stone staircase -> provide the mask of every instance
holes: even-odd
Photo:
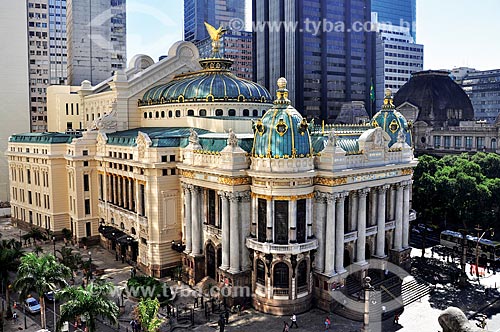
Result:
[[[406,306],[416,301],[429,294],[431,290],[428,284],[424,281],[417,278],[412,278],[414,279],[407,282],[402,285],[402,298],[404,306]]]

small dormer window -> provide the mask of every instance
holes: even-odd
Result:
[[[276,126],[276,130],[279,135],[282,136],[287,132],[288,127],[286,123],[285,123],[283,119],[279,119],[278,124]]]
[[[394,133],[399,129],[399,125],[397,121],[395,120],[397,119],[393,119],[390,124],[389,126],[389,130],[390,129],[392,133]]]

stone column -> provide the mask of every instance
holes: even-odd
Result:
[[[123,177],[119,176],[117,177],[118,187],[118,206],[123,207]]]
[[[378,196],[377,201],[378,199],[377,217],[378,215],[377,224],[377,239],[376,256],[381,257],[385,257],[385,227],[386,217],[385,213],[386,209],[386,192],[389,187],[390,186],[386,185],[378,188]]]
[[[369,225],[372,226],[376,224],[377,220],[377,191],[372,189],[369,195],[370,202],[369,203]]]
[[[354,231],[357,224],[358,201],[358,195],[356,191],[352,191],[350,197],[349,201],[350,209],[349,214],[350,214],[349,218],[350,216],[349,224],[348,222],[349,228],[345,231],[348,232]]]
[[[201,238],[200,211],[200,198],[201,188],[193,185],[192,194],[192,206],[191,204],[192,210],[191,214],[192,220],[192,255],[196,256],[201,254]]]
[[[313,236],[313,228],[312,230],[313,222],[313,199],[311,198],[307,198],[306,205],[306,223],[307,227],[306,232],[306,238],[310,240]]]
[[[185,251],[188,255],[192,251],[191,224],[192,221],[191,214],[192,209],[191,204],[191,190],[192,186],[184,184],[183,186],[184,192],[184,200],[185,204],[184,209],[184,215],[185,231],[184,235],[186,248]],[[136,190],[136,194],[138,194],[138,190]],[[141,202],[138,199],[137,202]]]
[[[336,228],[335,259],[335,269],[337,273],[341,273],[345,271],[343,264],[344,256],[344,208],[345,198],[348,193],[341,193],[336,200]]]
[[[326,226],[325,253],[325,264],[324,273],[329,276],[335,275],[335,263],[336,257],[335,252],[336,230],[335,220],[336,210],[335,201],[336,195],[329,193],[326,196]]]
[[[325,194],[317,191],[315,194],[316,203],[315,206],[316,210],[315,225],[315,235],[318,241],[318,247],[315,259],[315,270],[321,273],[324,272],[325,256],[325,202]]]
[[[111,182],[111,176],[108,174],[106,174],[106,187],[107,191],[106,200],[107,202],[111,202],[112,193]]]
[[[402,226],[403,220],[403,188],[402,184],[398,184],[396,189],[395,220],[394,243],[394,249],[398,251],[402,249],[402,240],[403,224]]]
[[[239,222],[240,234],[240,238],[239,245],[241,256],[241,262],[240,267],[242,271],[248,270],[250,266],[250,261],[248,248],[246,246],[246,239],[250,234],[250,228],[251,224],[250,220],[251,208],[251,197],[250,192],[243,192],[240,196],[240,207],[241,217]]]
[[[388,213],[387,220],[390,221],[395,220],[395,210],[397,209],[396,202],[396,187],[397,186],[393,185],[389,187],[389,191],[388,192],[389,196],[387,201],[388,209],[387,208]]]
[[[267,199],[266,219],[267,223],[267,233],[266,231],[267,242],[272,243],[273,241],[273,228],[274,206],[274,202],[272,198],[268,198],[270,199]]]
[[[238,208],[239,204],[238,203],[239,198],[234,193],[229,195],[230,205],[230,267],[228,271],[230,273],[236,273],[240,272],[240,236],[239,231]]]
[[[289,199],[289,213],[288,217],[289,229],[289,239],[290,243],[296,243],[297,241],[297,221],[296,217],[297,207],[297,202],[295,199],[291,199],[290,201]]]
[[[129,200],[128,205],[129,210],[133,210],[133,206],[132,183],[133,182],[132,179],[129,179],[128,182],[128,196]]]
[[[364,263],[366,258],[365,256],[366,236],[366,199],[368,192],[369,194],[369,189],[363,189],[358,191],[358,198],[357,225],[358,236],[356,244],[356,249],[357,257],[356,262],[360,263]]]
[[[251,199],[251,223],[250,232],[252,237],[257,237],[257,231],[258,211],[258,200],[256,196],[252,196]]]
[[[116,205],[117,203],[117,192],[118,194],[117,187],[117,177],[116,175],[112,175],[113,187],[112,193],[113,195],[113,204]]]
[[[127,209],[128,209],[128,191],[128,187],[127,185],[128,179],[124,177],[123,180],[123,190],[124,194],[123,201],[123,207]]]
[[[410,197],[410,193],[411,181],[409,181],[404,184],[403,191],[403,209],[402,214],[403,218],[402,227],[402,244],[403,248],[408,248],[409,246],[409,227]]]
[[[219,194],[221,198],[222,204],[222,262],[220,268],[223,270],[227,270],[229,267],[230,238],[229,209],[229,204],[228,200],[227,193],[220,191]]]

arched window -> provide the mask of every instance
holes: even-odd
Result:
[[[136,231],[134,227],[131,228],[131,233],[132,235],[136,235]]]
[[[229,109],[228,114],[230,116],[235,116],[236,114],[236,113],[235,109]]]
[[[304,243],[306,240],[306,209],[307,211],[306,204],[306,199],[299,199],[301,200],[297,200],[296,217],[296,230],[297,232],[296,239],[298,243]]]
[[[171,118],[172,118],[172,114],[173,114],[171,110],[169,111],[168,112],[168,117]]]
[[[207,112],[205,109],[201,109],[200,111],[199,109],[199,116],[206,116]]]
[[[243,116],[249,116],[249,110],[248,109],[244,109],[243,112]]]
[[[256,265],[256,282],[262,285],[265,285],[265,266],[264,262],[260,259],[258,259]]]
[[[215,111],[215,115],[218,116],[223,116],[223,111],[222,109],[218,109]]]
[[[157,110],[155,113],[155,118],[159,118],[159,113]]]
[[[252,113],[252,114],[254,117],[258,117],[258,110],[256,110],[254,109]]]
[[[497,148],[497,143],[496,139],[491,139],[491,148],[492,150],[496,150]]]
[[[161,111],[161,118],[165,118],[165,111]]]
[[[190,109],[189,111],[188,109],[187,115],[190,116],[194,116],[194,110]]]
[[[266,199],[258,198],[258,230],[257,235],[259,243],[260,242],[266,242],[267,234],[266,235],[267,229],[267,201]]]
[[[144,112],[143,117],[144,115],[144,119],[147,119],[148,115],[147,112]]]
[[[281,262],[274,265],[273,280],[273,286],[276,288],[289,288],[289,270],[288,265],[282,262]]]
[[[175,112],[175,116],[178,117],[182,116],[181,115],[181,111],[180,110],[176,110]]]
[[[306,260],[302,260],[299,264],[297,268],[297,287],[300,287],[307,286],[307,264]]]
[[[125,223],[121,222],[120,227],[120,229],[124,230],[125,228],[124,224]]]
[[[149,114],[149,118],[152,118],[153,117],[152,112],[149,112],[148,116]]]

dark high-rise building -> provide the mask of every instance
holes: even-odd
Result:
[[[370,105],[370,88],[373,77],[374,33],[360,29],[353,31],[352,27],[364,22],[369,22],[371,18],[370,0],[289,0],[285,1],[269,0],[253,0],[254,50],[254,80],[274,92],[277,79],[281,76],[287,77],[292,104],[304,115],[316,117],[332,122],[339,112],[343,104],[355,101],[364,101],[366,105]],[[339,28],[339,22],[343,22],[345,29]],[[319,31],[315,31],[314,24],[317,28],[320,22]],[[294,22],[298,22],[298,26],[293,27]]]
[[[410,34],[416,42],[416,0],[372,0],[371,2],[372,12],[376,12],[378,16],[378,22],[383,23],[406,27],[410,29]]]
[[[236,19],[244,24],[245,20],[245,1],[241,0],[184,0],[184,40],[189,41],[200,41],[209,37],[203,22],[209,23],[217,28],[221,25],[229,28],[231,20]]]

